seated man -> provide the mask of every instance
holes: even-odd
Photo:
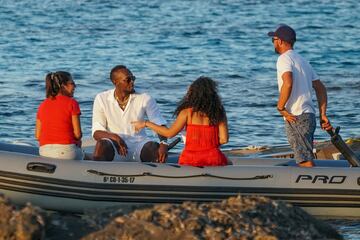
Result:
[[[161,125],[167,124],[160,114],[160,112],[155,100],[147,94],[135,92],[134,87],[135,76],[132,73],[126,66],[118,65],[111,69],[110,78],[116,89],[108,90],[98,94],[95,98],[93,107],[92,130],[92,136],[97,141],[93,155],[93,160],[104,161],[110,161],[114,160],[127,161],[162,162],[166,162],[168,148],[166,138],[159,135],[160,140],[160,144],[149,139],[144,130],[136,132],[131,123],[133,121],[144,120],[145,115],[151,121]]]

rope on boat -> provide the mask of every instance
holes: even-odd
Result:
[[[140,174],[133,174],[125,175],[111,174],[102,172],[95,170],[89,169],[91,170],[87,170],[88,173],[94,174],[100,176],[109,176],[128,177],[139,177],[148,176],[166,178],[186,178],[205,177],[209,177],[222,179],[231,180],[255,180],[273,178],[273,175],[260,175],[252,177],[245,178],[229,177],[220,176],[207,173],[193,175],[185,176],[171,176],[154,174],[150,172],[144,172]]]

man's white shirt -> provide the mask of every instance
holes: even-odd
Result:
[[[133,121],[143,121],[147,115],[148,120],[159,125],[165,125],[166,122],[161,115],[155,100],[149,95],[145,93],[135,93],[130,95],[126,108],[123,111],[119,106],[114,96],[115,88],[98,94],[95,98],[93,107],[92,130],[92,135],[98,130],[108,131],[120,135],[125,140],[140,141],[145,140],[147,136],[144,129],[138,132],[137,133],[131,123]]]
[[[293,50],[289,50],[279,56],[277,62],[277,75],[279,91],[280,91],[283,83],[282,76],[285,72],[292,72],[293,82],[292,91],[290,96],[285,106],[288,111],[292,114],[297,116],[303,113],[315,113],[315,109],[312,100],[312,81],[320,79],[309,63],[296,52]]]

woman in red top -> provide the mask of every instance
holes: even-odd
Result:
[[[81,149],[81,139],[82,135],[80,121],[79,117],[81,113],[78,102],[73,97],[76,86],[70,73],[62,71],[47,74],[45,79],[46,83],[46,98],[39,106],[37,114],[35,136],[40,145],[39,152],[41,156],[63,159],[83,159],[83,153]]]
[[[200,77],[191,84],[185,97],[180,101],[179,105],[175,111],[176,119],[170,128],[157,125],[149,121],[141,121],[133,122],[134,126],[137,131],[145,127],[149,128],[161,135],[167,137],[172,137],[179,133],[186,126],[186,138],[185,147],[179,158],[179,164],[197,166],[221,166],[227,164],[227,160],[224,154],[220,151],[219,146],[228,142],[228,131],[226,114],[220,98],[217,92],[217,84],[211,79],[207,77]]]

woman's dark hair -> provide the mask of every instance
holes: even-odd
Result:
[[[184,109],[188,108],[192,108],[193,112],[198,112],[206,114],[209,119],[211,125],[215,125],[225,120],[226,116],[225,110],[222,104],[221,99],[217,92],[217,84],[215,81],[208,77],[201,76],[192,83],[189,88],[187,93],[179,103],[174,115],[178,115]]]
[[[45,79],[46,85],[46,97],[54,97],[58,94],[61,89],[61,86],[72,80],[72,77],[70,73],[63,71],[58,71],[53,73],[53,72],[47,74]]]

